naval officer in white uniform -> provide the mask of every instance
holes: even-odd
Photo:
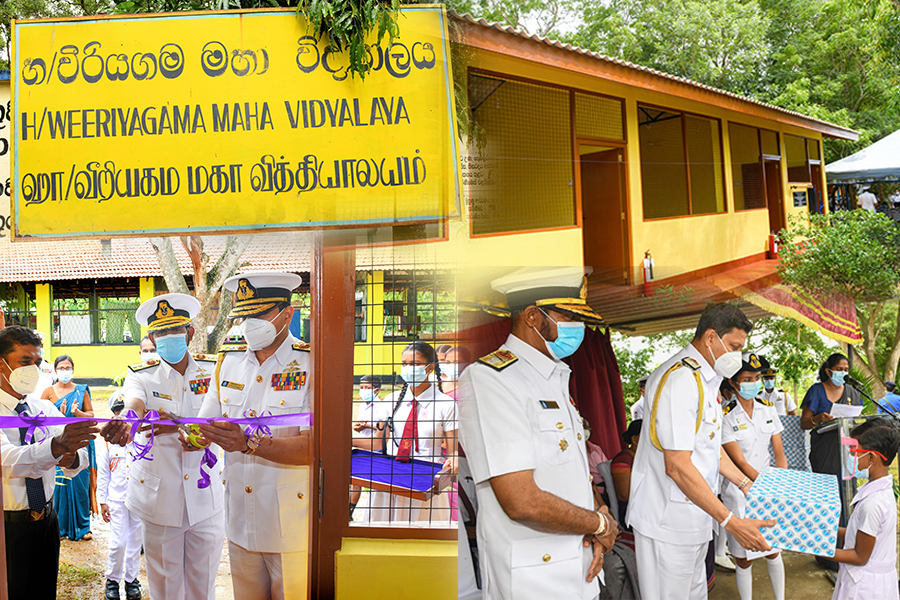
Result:
[[[722,378],[734,375],[741,367],[741,351],[753,325],[738,308],[727,305],[713,305],[701,316],[693,341],[654,371],[647,381],[644,428],[634,461],[626,520],[634,528],[635,548],[641,594],[645,600],[695,600],[707,598],[705,559],[716,519],[743,547],[757,551],[771,549],[758,529],[776,522],[745,519],[731,513],[716,496],[721,463],[721,474],[746,492],[751,483],[721,450],[722,410],[717,398]]]
[[[202,454],[184,452],[175,426],[155,426],[152,450],[153,460],[135,460],[130,469],[126,507],[141,518],[150,596],[154,600],[195,600],[215,598],[215,579],[224,542],[223,487],[221,462],[210,469],[211,485],[202,489],[198,487]],[[191,320],[201,308],[196,299],[186,294],[172,293],[157,296],[141,304],[135,314],[137,322],[146,327],[160,358],[130,366],[124,383],[125,411],[133,410],[140,416],[151,410],[175,416],[197,417],[215,368],[214,359],[203,355],[191,355],[187,348],[194,332]],[[113,421],[104,431],[109,439],[118,440],[122,423]],[[138,433],[136,443],[148,443],[150,431]]]
[[[603,553],[610,549],[619,530],[607,508],[596,504],[592,493],[582,420],[569,396],[570,369],[561,359],[576,351],[584,336],[585,322],[598,323],[601,318],[585,303],[584,268],[521,269],[492,282],[493,289],[506,294],[513,321],[512,333],[500,349],[478,360],[464,371],[460,383],[460,437],[476,486],[478,504],[477,535],[484,599],[562,598],[591,600],[599,596],[597,576],[602,566]]]
[[[795,401],[787,391],[783,389],[776,388],[776,381],[778,370],[775,366],[769,364],[768,368],[761,373],[763,389],[760,394],[762,398],[773,404],[779,416],[790,415],[797,415],[797,405]]]
[[[254,431],[248,436],[240,425],[215,421],[212,425],[200,425],[203,435],[226,450],[226,524],[235,598],[240,600],[299,599],[307,596],[309,492],[309,428],[304,426],[271,427],[272,437]],[[263,272],[243,274],[226,280],[224,287],[236,293],[231,316],[240,326],[247,345],[223,347],[219,355],[215,381],[204,399],[202,417],[306,413],[310,411],[311,372],[308,346],[290,334],[289,327],[293,314],[291,294],[303,281],[295,274]]]

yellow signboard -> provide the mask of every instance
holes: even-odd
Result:
[[[454,107],[445,16],[440,6],[405,7],[399,17],[400,35],[392,44],[369,45],[370,69],[364,81],[347,73],[348,57],[334,54],[311,36],[304,19],[289,11],[238,11],[95,19],[14,22],[12,90],[14,115],[12,188],[14,236],[58,237],[388,225],[438,220],[446,216],[458,194]]]

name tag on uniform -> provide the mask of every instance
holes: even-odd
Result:
[[[168,400],[172,400],[171,396],[169,395],[154,391],[153,394],[154,397],[160,398]]]
[[[271,384],[272,388],[276,391],[285,391],[299,389],[305,385],[307,375],[306,371],[292,371],[290,372],[276,373],[272,375]]]
[[[243,390],[244,384],[233,382],[227,381],[223,381],[221,385],[226,388],[238,390]]]
[[[551,400],[541,400],[539,401],[543,409],[558,409],[559,407],[558,402]]]
[[[746,423],[743,423],[733,426],[733,431],[738,431],[743,430],[748,428],[748,426]]]

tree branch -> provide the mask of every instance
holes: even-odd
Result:
[[[166,284],[170,292],[178,293],[191,294],[182,273],[173,249],[170,238],[152,237],[149,240],[156,254]]]

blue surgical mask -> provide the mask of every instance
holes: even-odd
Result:
[[[543,314],[557,325],[557,339],[551,342],[544,339],[547,349],[558,361],[573,354],[580,346],[584,338],[585,332],[585,327],[583,322],[558,322],[554,320],[545,312],[541,310]]]
[[[833,370],[832,372],[831,379],[832,383],[837,386],[841,386],[844,385],[844,380],[848,373],[845,371],[841,371]]]
[[[774,389],[775,387],[775,380],[773,379],[763,379],[763,384],[766,390],[770,391]]]
[[[359,392],[360,398],[367,403],[371,403],[377,396],[377,392],[373,389],[361,389]]]
[[[759,381],[754,382],[742,382],[740,385],[740,394],[743,398],[747,399],[751,399],[756,397],[760,392],[763,384]]]
[[[863,454],[856,456],[855,466],[854,473],[854,477],[860,479],[869,479],[869,468],[863,469],[859,469],[859,461],[861,457],[866,455],[868,453],[863,453]]]
[[[411,386],[415,387],[424,382],[428,381],[428,375],[425,365],[403,365],[401,368],[401,376],[405,382]]]
[[[70,382],[73,378],[73,370],[60,370],[56,372],[58,380],[62,383],[66,384]]]
[[[178,364],[184,357],[188,348],[187,335],[183,333],[177,333],[164,336],[157,336],[154,340],[156,346],[157,352],[161,359],[170,364]]]

